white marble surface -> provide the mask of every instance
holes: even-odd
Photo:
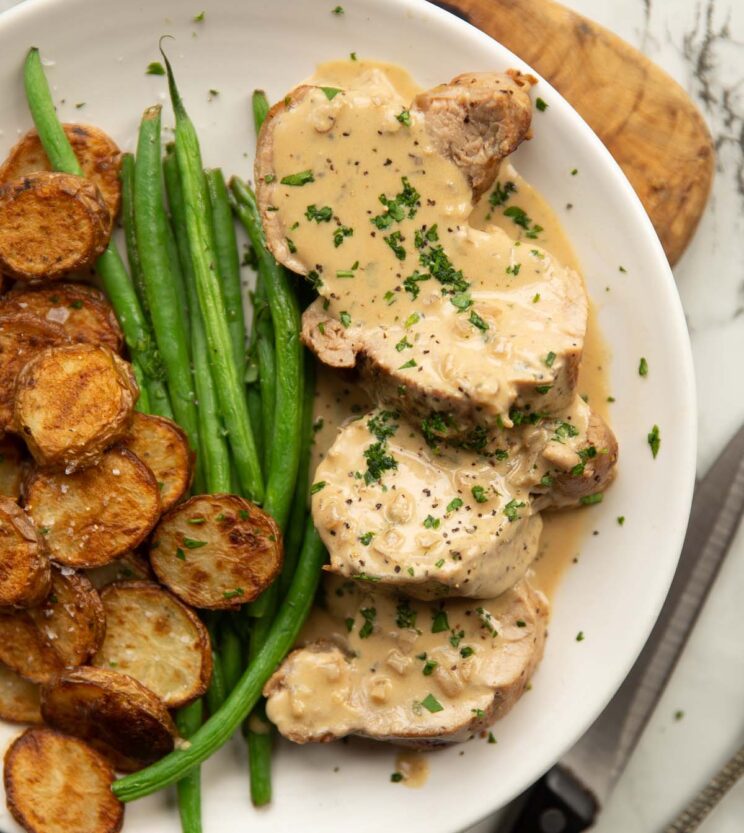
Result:
[[[690,329],[698,379],[699,435],[699,465],[702,473],[744,419],[744,373],[740,370],[744,353],[744,69],[744,0],[564,0],[565,4],[603,24],[637,46],[669,72],[697,100],[712,130],[718,149],[718,170],[709,208],[690,247],[675,270]],[[738,537],[669,686],[595,832],[604,833],[659,833],[686,802],[744,741],[744,612],[740,588],[744,587],[744,529]],[[744,781],[737,786],[700,829],[701,833],[742,833],[744,829]],[[18,1],[0,0],[0,12]]]

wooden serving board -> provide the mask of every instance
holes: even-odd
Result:
[[[644,55],[605,28],[551,0],[434,0],[436,4],[470,22],[518,55],[555,86],[589,124],[617,160],[645,206],[671,264],[676,263],[690,241],[707,202],[714,171],[713,141],[701,114],[682,87]]]

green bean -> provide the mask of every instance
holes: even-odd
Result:
[[[203,320],[198,301],[186,225],[186,213],[175,155],[170,147],[163,162],[163,170],[174,229],[186,289],[189,297],[192,349],[195,383],[198,402],[199,433],[206,487],[209,493],[223,493],[231,491],[231,476],[229,451],[220,416],[214,377],[210,366]]]
[[[313,423],[315,399],[315,357],[307,350],[303,351],[304,374],[303,399],[303,414],[301,432],[300,462],[290,515],[284,540],[284,560],[279,581],[279,597],[283,597],[289,588],[302,544],[305,517],[308,511],[309,483],[309,473],[314,431]]]
[[[220,710],[224,703],[227,696],[227,692],[221,655],[217,649],[216,629],[210,626],[209,630],[212,649],[212,663],[213,663],[211,680],[205,696],[210,715],[214,715]]]
[[[267,303],[256,296],[256,309],[255,324],[257,337],[256,346],[256,353],[259,370],[259,386],[261,398],[262,429],[264,470],[268,473],[270,465],[275,421],[276,383],[276,364],[273,327]]]
[[[269,112],[269,104],[264,90],[254,90],[252,97],[252,108],[256,133],[258,133]]]
[[[277,264],[267,248],[254,195],[242,182],[234,178],[231,182],[234,210],[247,231],[257,257],[262,285],[268,301],[274,329],[276,366],[276,393],[273,426],[273,438],[266,490],[265,508],[275,519],[281,528],[286,527],[299,463],[300,439],[302,415],[302,378],[301,369],[302,347],[300,340],[300,316],[299,305],[287,272]]]
[[[132,369],[136,379],[139,390],[139,396],[135,406],[136,410],[142,413],[150,413],[150,407],[149,396],[145,382],[145,378],[141,368],[136,360],[132,360]]]
[[[242,491],[256,502],[262,502],[264,494],[263,478],[251,426],[244,389],[235,364],[223,296],[217,269],[210,215],[210,206],[197,135],[178,91],[170,62],[163,52],[171,99],[176,118],[175,149],[186,212],[186,224],[197,293],[202,313],[211,366],[222,417],[228,431],[235,466]]]
[[[250,770],[250,788],[252,803],[256,806],[264,806],[270,802],[272,797],[271,766],[271,758],[273,743],[273,735],[274,727],[265,716],[265,705],[263,698],[254,709],[247,722],[249,729],[247,736]]]
[[[230,693],[237,683],[244,667],[242,646],[240,638],[232,626],[229,619],[223,617],[220,628],[220,652],[222,657],[225,680],[226,691]]]
[[[168,246],[170,230],[165,212],[161,170],[161,106],[147,108],[141,122],[135,164],[135,221],[137,245],[140,255],[148,301],[157,343],[165,366],[175,419],[185,431],[194,450],[199,449],[199,431],[193,378],[183,303],[176,286],[182,280],[172,267]]]
[[[96,268],[122,328],[132,359],[137,361],[149,396],[151,412],[161,415],[173,417],[164,380],[162,364],[148,324],[115,243],[112,239],[106,251],[97,259]],[[78,160],[57,117],[49,86],[44,73],[38,49],[32,47],[27,54],[24,66],[24,82],[28,105],[41,142],[52,166],[55,170],[81,176],[82,171]]]
[[[202,833],[201,806],[201,786],[200,769],[196,766],[177,782],[177,792],[180,818],[183,833]],[[186,739],[190,738],[202,725],[203,713],[202,699],[198,699],[190,704],[181,708],[176,715],[176,724],[182,737]]]
[[[120,178],[122,185],[121,219],[124,231],[129,269],[133,284],[144,313],[149,317],[148,301],[141,261],[136,238],[134,193],[135,187],[135,165],[133,153],[123,153],[121,161]]]
[[[220,710],[213,715],[192,737],[190,747],[176,750],[149,767],[115,782],[111,788],[119,799],[126,802],[148,795],[177,781],[187,772],[207,759],[230,738],[259,700],[264,685],[293,644],[310,610],[319,581],[326,553],[319,536],[313,526],[312,519],[308,519],[303,546],[293,581],[286,599],[278,613],[267,639],[256,658],[248,667]]]
[[[228,319],[228,326],[232,340],[236,365],[241,382],[245,381],[246,357],[246,335],[239,258],[233,218],[224,177],[219,168],[205,171],[206,179],[212,214],[212,221],[218,269],[222,282],[222,287]]]

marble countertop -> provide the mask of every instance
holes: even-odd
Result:
[[[693,242],[674,271],[687,316],[697,375],[699,420],[699,471],[703,473],[744,419],[743,375],[740,366],[744,352],[744,81],[744,2],[740,0],[564,0],[564,4],[608,27],[647,54],[674,77],[698,103],[712,131],[718,155],[717,171],[710,203]],[[744,580],[744,531],[742,527],[672,679],[594,833],[658,833],[744,741],[744,607],[740,598]],[[700,829],[700,833],[740,833],[744,828],[744,781],[740,782]],[[16,4],[17,0],[0,0],[0,12]],[[478,826],[479,833],[493,826]]]

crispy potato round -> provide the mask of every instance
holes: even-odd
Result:
[[[84,343],[49,348],[33,357],[20,372],[16,380],[14,411],[14,430],[21,434],[36,462],[46,468],[64,469],[69,472],[97,463],[107,448],[127,433],[139,392],[131,366],[107,348]]]
[[[106,619],[102,602],[96,590],[86,577],[68,568],[53,567],[51,591],[42,605],[29,611],[42,636],[58,655],[64,666],[73,666],[85,663],[92,657],[102,644],[106,630]]]
[[[122,827],[124,806],[110,791],[115,775],[108,762],[82,741],[47,728],[30,728],[14,740],[5,755],[4,780],[8,808],[17,822],[30,833],[117,833]]]
[[[40,709],[40,691],[39,686],[24,679],[10,668],[0,662],[0,719],[15,723],[37,724],[42,723]]]
[[[63,664],[58,655],[43,638],[35,623],[27,611],[18,611],[11,613],[0,613],[0,661],[29,681],[39,683],[46,683],[63,669]]]
[[[41,713],[45,721],[53,727],[86,740],[108,758],[116,769],[124,772],[133,771],[150,764],[172,751],[178,732],[165,706],[155,694],[132,678],[113,670],[85,666],[66,670],[41,690]]]
[[[114,583],[105,588],[101,595],[106,617],[106,636],[91,665],[105,668],[112,668],[134,678],[160,697],[168,708],[179,707],[201,696],[208,687],[212,670],[212,655],[208,632],[195,613],[172,594],[152,582],[136,581]]]
[[[84,176],[98,187],[107,205],[113,223],[119,211],[121,196],[121,185],[119,174],[121,163],[121,152],[115,142],[102,130],[94,126],[72,123],[63,124],[64,130],[80,163]],[[41,144],[36,130],[32,129],[22,137],[11,150],[7,158],[0,168],[0,183],[39,171],[51,171],[52,167]]]
[[[45,285],[16,288],[0,299],[0,312],[27,312],[61,326],[72,341],[105,346],[117,353],[121,353],[124,344],[123,335],[111,306],[103,292],[94,287],[81,283],[60,281]]]
[[[227,609],[255,599],[273,580],[280,570],[283,558],[281,533],[273,518],[248,501],[235,495],[222,494],[195,496],[164,514],[153,535],[150,551],[151,564],[160,581],[180,598],[195,607],[209,609]]]
[[[30,607],[43,601],[50,589],[50,564],[47,550],[43,537],[38,535],[28,515],[10,498],[0,497],[0,606]]]
[[[156,579],[147,559],[138,553],[130,552],[103,566],[87,570],[86,575],[95,588],[99,591],[113,582],[136,580],[150,581]]]
[[[35,472],[26,489],[27,509],[38,529],[44,532],[52,560],[75,568],[100,566],[108,563],[137,546],[145,539],[157,521],[160,513],[158,487],[152,472],[128,449],[116,448],[107,451],[98,465],[71,474]]]
[[[29,281],[58,278],[71,272],[85,268],[94,262],[107,246],[110,233],[110,216],[108,208],[96,186],[84,178],[61,173],[38,172],[0,184],[0,268],[15,279]]]
[[[129,431],[120,444],[131,451],[149,467],[155,476],[160,490],[161,509],[164,513],[181,499],[190,486],[193,472],[194,455],[190,449],[186,434],[175,422],[164,417],[149,415],[137,412],[134,416]]]
[[[0,313],[0,435],[9,428],[12,420],[14,395],[16,378],[23,367],[35,354],[49,347],[69,343],[69,339],[61,326],[28,313]]]
[[[29,466],[27,456],[24,452],[25,448],[14,438],[9,436],[0,439],[0,496],[18,499],[22,492],[22,485],[28,473]]]

